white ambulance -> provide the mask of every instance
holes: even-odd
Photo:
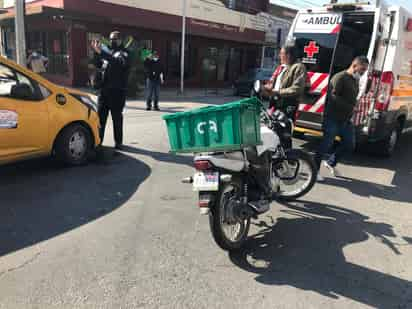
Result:
[[[327,100],[329,81],[333,75],[347,68],[356,56],[367,55],[371,63],[369,73],[364,76],[360,83],[361,89],[358,102],[353,118],[357,134],[357,144],[367,143],[376,143],[381,154],[392,155],[402,131],[412,126],[412,14],[400,6],[387,6],[381,3],[375,5],[358,3],[350,4],[335,3],[319,8],[314,8],[300,11],[296,17],[287,40],[297,47],[300,59],[306,65],[308,72],[308,84],[306,94],[297,114],[296,133],[319,133],[322,129],[323,114]]]

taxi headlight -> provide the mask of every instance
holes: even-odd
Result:
[[[98,104],[90,97],[86,95],[74,94],[69,94],[87,107],[91,109],[96,112],[98,112]]]

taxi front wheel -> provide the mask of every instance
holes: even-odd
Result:
[[[73,124],[63,130],[60,134],[56,142],[55,146],[55,150],[56,158],[63,163],[72,166],[81,165],[87,162],[90,152],[92,148],[92,138],[91,134],[88,129],[80,124]]]

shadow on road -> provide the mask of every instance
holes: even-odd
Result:
[[[295,218],[281,218],[271,227],[264,222],[258,223],[262,231],[255,235],[249,240],[245,249],[239,252],[230,254],[230,258],[234,264],[243,269],[257,274],[256,281],[266,285],[287,285],[308,291],[312,291],[331,298],[345,297],[375,308],[412,308],[412,282],[354,264],[346,260],[343,251],[345,246],[365,241],[371,236],[379,239],[396,255],[401,254],[394,244],[390,241],[389,237],[395,237],[392,227],[387,224],[368,221],[368,217],[356,212],[329,205],[309,202],[303,202],[301,206],[287,205],[286,213],[293,214]]]
[[[187,110],[187,108],[182,106],[183,107],[166,107],[162,106],[160,107],[160,111],[146,111],[146,107],[131,106],[127,106],[126,109],[127,110],[133,110],[144,111],[148,113],[174,113],[183,112]]]
[[[178,103],[190,103],[191,105],[198,104],[202,107],[202,105],[207,106],[216,105],[220,105],[240,100],[245,98],[230,96],[201,96],[199,97],[176,97],[161,99],[159,104],[161,112],[170,113],[182,112],[189,109],[188,107],[183,105],[179,106]],[[146,111],[146,104],[144,100],[139,100],[139,103],[137,104],[133,101],[129,101],[126,106],[126,110],[131,110]],[[165,105],[163,104],[174,104],[173,107]]]
[[[412,132],[408,132],[403,135],[399,143],[398,148],[395,153],[391,158],[384,158],[371,154],[363,153],[355,154],[341,163],[348,165],[377,169],[389,170],[394,172],[394,176],[390,185],[383,185],[371,182],[350,178],[330,178],[326,180],[325,184],[344,188],[348,189],[351,193],[363,196],[373,196],[391,201],[404,202],[412,202],[412,196],[410,188],[410,182],[412,178],[412,162],[411,158],[412,150]],[[319,138],[308,137],[302,147],[307,150],[314,152],[318,147],[320,140]],[[344,168],[341,170],[344,172]]]
[[[62,234],[102,217],[123,205],[138,190],[139,186],[151,173],[151,169],[145,164],[128,155],[116,153],[106,148],[97,161],[85,166],[73,168],[59,168],[51,159],[31,161],[1,168],[0,179],[0,256],[4,255]]]
[[[193,167],[193,157],[191,156],[187,156],[177,155],[169,153],[166,153],[148,150],[142,148],[138,148],[130,146],[123,146],[123,151],[127,153],[131,153],[141,155],[152,157],[155,160],[162,162],[176,164],[187,165],[191,167]]]

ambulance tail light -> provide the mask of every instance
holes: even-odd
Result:
[[[390,102],[393,89],[394,85],[394,76],[392,72],[383,72],[381,76],[381,83],[379,91],[376,100],[375,109],[378,111],[387,111]]]
[[[194,165],[196,169],[196,170],[200,171],[204,171],[209,170],[213,168],[213,166],[209,161],[205,160],[194,161]]]

